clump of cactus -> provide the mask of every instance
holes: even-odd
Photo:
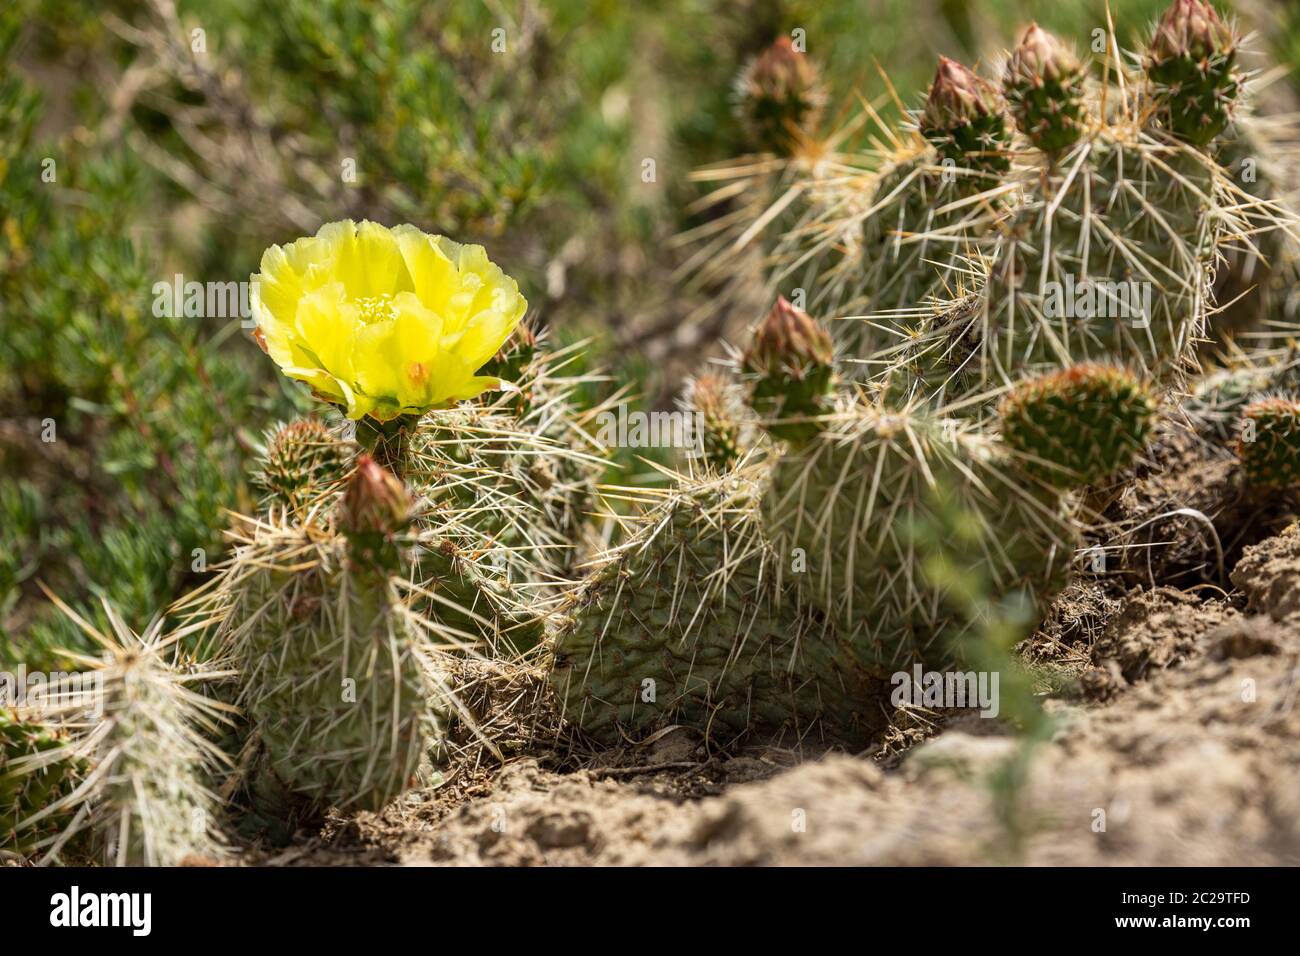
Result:
[[[784,414],[766,419],[768,442],[722,475],[681,475],[636,525],[627,541],[610,550],[563,607],[552,680],[570,718],[599,738],[677,721],[711,732],[791,733],[861,744],[881,725],[878,692],[892,672],[918,661],[937,667],[963,658],[975,622],[954,610],[971,596],[948,594],[948,584],[930,575],[916,544],[919,534],[939,534],[951,519],[978,524],[983,552],[972,559],[988,570],[989,599],[1021,601],[1040,610],[1065,584],[1075,537],[1072,505],[1062,491],[1124,467],[1148,437],[1153,409],[1151,394],[1121,372],[1084,368],[1027,385],[1009,420],[1049,418],[1053,399],[1076,402],[1099,425],[1107,413],[1087,403],[1100,401],[1131,427],[1123,440],[1081,435],[1081,448],[1060,458],[1049,482],[1038,475],[1047,458],[920,407],[897,411],[867,403],[854,391],[839,393],[834,409],[789,429]],[[747,361],[756,410],[788,379],[790,366],[807,358],[807,341],[824,341],[811,317],[797,314],[799,334],[775,337],[767,319],[755,334],[773,362]],[[1004,420],[1003,435],[1025,431]]]
[[[1176,0],[1133,76],[1111,63],[1116,82],[1095,79],[1059,40],[1031,25],[1005,64],[1000,91],[954,61],[942,60],[921,111],[861,168],[815,143],[821,99],[813,64],[784,41],[758,59],[742,81],[742,106],[780,195],[743,226],[743,237],[776,228],[767,291],[796,275],[824,283],[796,306],[777,293],[730,372],[700,374],[682,399],[701,427],[695,461],[655,489],[617,489],[636,513],[607,519],[599,546],[590,526],[603,459],[565,368],[577,357],[521,323],[527,303],[485,252],[410,228],[341,222],[264,257],[258,338],[272,359],[328,406],[325,419],[290,423],[269,434],[256,482],[263,495],[256,514],[236,517],[230,553],[211,580],[138,639],[109,611],[118,635],[86,669],[105,678],[103,715],[0,713],[0,848],[33,859],[84,853],[119,863],[171,863],[223,853],[215,825],[222,750],[208,742],[235,711],[243,758],[233,778],[258,811],[315,816],[328,808],[377,810],[404,795],[450,757],[456,728],[483,733],[459,694],[465,661],[546,671],[546,704],[591,737],[610,743],[680,724],[722,743],[753,736],[866,746],[887,721],[885,688],[896,670],[974,660],[993,607],[1003,645],[1062,592],[1097,489],[1143,462],[1164,409],[1226,444],[1226,423],[1241,420],[1240,469],[1255,489],[1292,489],[1298,481],[1294,354],[1261,353],[1200,379],[1196,346],[1214,316],[1213,263],[1254,214],[1219,166],[1213,150],[1240,93],[1235,36],[1201,0]],[[1073,281],[1147,284],[1153,296],[1139,317],[1063,309],[1065,287]],[[843,310],[877,309],[867,322]]]
[[[790,167],[754,220],[731,219],[742,243],[770,229],[769,290],[803,283],[808,301],[852,328],[851,312],[871,302],[879,311],[833,347],[816,322],[780,297],[739,362],[767,436],[719,477],[684,475],[568,604],[557,644],[556,681],[571,717],[605,737],[614,724],[641,730],[662,719],[700,724],[710,712],[732,730],[740,700],[755,700],[771,673],[747,670],[777,632],[805,634],[787,614],[811,614],[819,625],[787,659],[785,676],[824,687],[818,661],[832,659],[865,686],[892,668],[919,660],[937,665],[964,655],[970,595],[953,596],[917,555],[918,534],[942,534],[947,521],[975,522],[989,602],[1020,601],[1041,612],[1066,581],[1079,530],[1091,520],[1084,491],[1132,468],[1154,436],[1157,415],[1197,369],[1196,345],[1211,321],[1213,264],[1227,242],[1286,223],[1276,208],[1248,200],[1207,150],[1239,91],[1239,83],[1214,80],[1219,111],[1194,132],[1186,122],[1202,90],[1170,84],[1171,30],[1195,5],[1177,4],[1165,18],[1138,78],[1116,63],[1099,82],[1060,40],[1032,25],[1005,63],[1001,98],[968,70],[943,60],[911,140],[875,154],[873,171],[827,184],[814,167]],[[674,581],[668,567],[690,568],[697,553],[748,553],[766,588],[719,557],[723,571]],[[826,699],[813,712],[825,734],[863,732],[863,709]],[[837,360],[884,371],[871,388],[846,387]],[[807,725],[808,705],[790,703],[783,721],[751,717],[750,727]],[[1124,283],[1151,290],[1130,316],[1115,298]],[[638,697],[639,677],[670,689],[666,708]],[[745,610],[754,621],[739,639],[736,622],[704,628],[683,607],[714,623]],[[1228,76],[1232,65],[1212,54],[1209,69]],[[1212,30],[1225,56],[1237,41]],[[906,261],[883,251],[926,250]],[[867,243],[843,242],[855,224]],[[1084,291],[1097,297],[1078,309],[1075,293]]]
[[[1173,4],[1135,68],[1109,58],[1100,78],[1093,78],[1064,42],[1032,24],[1005,61],[999,91],[952,60],[942,60],[914,130],[875,137],[881,144],[853,158],[836,159],[834,175],[800,167],[772,187],[770,208],[781,207],[780,216],[755,205],[755,218],[728,217],[738,245],[763,241],[769,291],[802,289],[810,308],[842,321],[833,322],[846,370],[886,380],[897,404],[917,398],[941,405],[996,394],[1027,371],[1044,372],[1086,362],[1120,362],[1169,387],[1180,388],[1197,369],[1196,343],[1205,337],[1214,311],[1212,285],[1217,259],[1235,248],[1260,246],[1290,222],[1285,210],[1249,195],[1217,161],[1216,146],[1245,91],[1234,65],[1237,35],[1201,0]],[[868,108],[863,122],[881,125]],[[1197,81],[1178,80],[1191,69]]]
[[[1249,404],[1242,412],[1242,430],[1237,449],[1242,471],[1250,485],[1262,489],[1284,490],[1293,488],[1300,483],[1300,403],[1291,398],[1273,397]]]
[[[938,318],[914,352],[927,387],[953,398],[1014,380],[1020,368],[1047,369],[1106,358],[1127,362],[1158,378],[1177,381],[1193,366],[1195,342],[1203,336],[1207,319],[1210,270],[1217,239],[1231,215],[1223,214],[1221,193],[1231,187],[1212,159],[1190,146],[1163,141],[1130,115],[1099,124],[1096,132],[1066,148],[1066,154],[1048,153],[1051,166],[1022,186],[1022,199],[988,255],[985,287]],[[1034,136],[1036,125],[1023,131]]]

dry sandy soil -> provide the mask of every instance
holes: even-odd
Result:
[[[565,755],[543,750],[472,772],[465,768],[380,815],[335,818],[290,848],[253,851],[247,862],[298,864],[462,865],[695,864],[926,864],[1239,865],[1300,863],[1300,537],[1299,524],[1244,550],[1231,572],[1231,589],[1136,588],[1117,597],[1076,592],[1066,599],[1047,638],[1060,660],[1077,662],[1076,677],[1045,704],[1058,722],[1052,738],[1029,751],[1001,722],[943,713],[917,713],[889,744],[866,753],[804,753],[758,748],[728,755],[708,753],[697,735],[680,728],[569,770]],[[1025,766],[1023,787],[1006,784],[1008,768]]]

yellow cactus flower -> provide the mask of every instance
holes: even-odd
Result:
[[[343,407],[351,420],[369,416],[381,423],[406,414],[418,414],[476,396],[499,385],[498,378],[474,374],[493,356],[524,315],[527,305],[515,281],[489,260],[482,246],[461,244],[405,224],[391,229],[377,223],[346,220],[323,225],[315,236],[268,248],[261,259],[260,272],[253,276],[258,342],[288,377],[307,383],[318,397]]]

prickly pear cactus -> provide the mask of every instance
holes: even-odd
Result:
[[[1021,590],[1031,597],[1051,596],[1062,582],[1071,550],[1072,530],[1058,496],[1044,486],[1025,481],[1003,447],[956,422],[936,420],[917,410],[898,412],[848,404],[812,441],[788,449],[776,462],[763,504],[764,523],[784,567],[802,559],[803,568],[788,576],[804,595],[854,633],[864,658],[884,666],[949,659],[961,634],[944,632],[950,618],[942,595],[927,586],[909,530],[934,524],[940,514],[958,507],[988,527],[989,552],[971,558],[989,564],[999,593]]]
[[[74,813],[65,807],[32,824],[31,818],[69,798],[83,777],[85,765],[70,745],[68,732],[34,714],[25,714],[0,706],[0,856],[10,852],[21,858],[31,857],[61,833],[72,821]]]
[[[1149,441],[1155,425],[1157,404],[1150,390],[1136,376],[1114,366],[1081,365],[1025,381],[1004,398],[999,411],[1002,439],[1020,454],[1022,467],[1039,479],[1063,488],[1094,484],[1119,469],[1127,466]]]
[[[1248,483],[1256,488],[1281,490],[1293,488],[1300,484],[1300,404],[1292,399],[1273,397],[1248,405],[1243,412],[1243,426],[1237,449],[1242,471]]]
[[[397,537],[408,521],[411,502],[400,481],[363,454],[338,505],[334,529],[302,526],[263,530],[237,552],[226,574],[232,605],[221,634],[222,643],[243,676],[240,704],[252,723],[264,754],[263,771],[313,808],[340,807],[376,810],[411,787],[422,759],[440,739],[439,713],[428,705],[434,696],[422,625],[402,587],[410,561]]]
[[[879,724],[876,701],[885,675],[866,666],[823,615],[775,597],[775,573],[758,514],[764,469],[751,467],[719,477],[683,478],[661,503],[646,514],[629,540],[606,555],[571,599],[557,636],[551,681],[568,717],[597,738],[618,741],[620,729],[641,732],[671,723],[686,723],[723,742],[747,732],[862,743]]]

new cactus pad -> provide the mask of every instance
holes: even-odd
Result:
[[[1048,153],[1056,153],[1069,147],[1083,135],[1085,124],[1084,90],[1085,70],[1074,54],[1053,35],[1033,24],[1027,30],[1007,61],[1003,82],[1003,92],[1019,129],[1036,148]]]
[[[697,448],[691,452],[700,456],[708,465],[722,472],[736,464],[753,442],[752,412],[746,404],[742,385],[717,372],[707,372],[689,382],[683,403],[684,410],[697,416]]]
[[[952,305],[910,349],[910,367],[925,378],[929,391],[948,400],[1013,382],[1020,374],[1094,361],[1120,361],[1162,382],[1179,385],[1196,366],[1195,345],[1205,334],[1210,314],[1212,269],[1220,244],[1250,230],[1245,221],[1258,209],[1202,147],[1212,136],[1170,137],[1159,119],[1188,108],[1197,94],[1191,87],[1161,87],[1165,113],[1146,111],[1131,87],[1107,91],[1112,104],[1102,116],[1100,100],[1091,100],[1092,117],[1083,116],[1076,66],[1055,41],[1032,28],[1008,63],[1005,85],[1024,134],[1049,149],[1045,165],[1021,184],[1022,200],[984,252],[987,278],[982,291]],[[1172,34],[1168,16],[1158,31],[1147,64],[1149,70],[1166,61]],[[1227,104],[1240,90],[1235,83],[1218,91]]]
[[[258,470],[252,477],[253,483],[263,493],[262,504],[264,508],[279,507],[297,514],[310,507],[320,497],[336,490],[351,466],[351,449],[339,441],[324,423],[311,419],[281,425],[266,436],[265,451]]]
[[[1156,402],[1149,390],[1132,374],[1113,366],[1081,365],[1022,382],[1001,402],[1000,415],[1002,440],[1022,455],[1021,465],[1034,476],[1063,488],[1097,483],[1110,474],[1128,465],[1149,441],[1156,419]]]
[[[1242,431],[1237,447],[1241,467],[1249,485],[1264,489],[1290,489],[1300,485],[1300,402],[1289,398],[1273,397],[1250,404],[1243,411]]]

